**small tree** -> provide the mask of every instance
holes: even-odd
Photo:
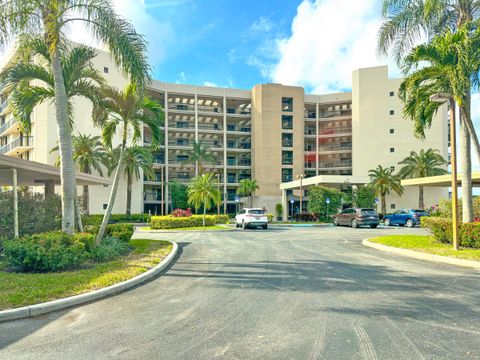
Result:
[[[326,218],[328,214],[336,213],[342,207],[343,194],[337,189],[319,186],[315,186],[310,188],[308,193],[309,197],[308,207],[308,211],[316,214],[320,217]],[[329,204],[327,204],[327,199],[329,199]]]
[[[188,207],[188,201],[187,186],[184,185],[177,182],[170,182],[169,185],[169,191],[171,195],[172,199],[172,205],[174,208],[187,209]]]
[[[237,194],[241,196],[248,196],[249,198],[249,207],[253,207],[253,194],[259,187],[256,180],[244,179],[242,181],[241,179],[239,186],[237,190]]]
[[[276,215],[277,213],[277,218],[281,218],[283,214],[283,207],[281,203],[277,203],[275,207]]]
[[[382,214],[385,215],[386,211],[386,203],[385,196],[392,191],[399,195],[403,195],[403,188],[401,185],[401,181],[399,176],[393,174],[393,170],[389,168],[384,168],[379,164],[376,169],[369,170],[369,174],[371,181],[370,185],[375,189],[376,194],[380,196],[381,200]]]
[[[359,207],[371,208],[375,207],[375,198],[376,196],[375,189],[370,186],[366,185],[367,186],[362,186],[357,189],[355,198],[356,202],[356,206]]]
[[[216,180],[214,174],[208,173],[199,176],[195,178],[193,182],[188,186],[188,202],[194,206],[197,211],[201,207],[203,207],[203,226],[205,226],[205,219],[206,211],[210,209],[213,204],[217,204],[219,200],[220,196],[219,192],[216,186]]]

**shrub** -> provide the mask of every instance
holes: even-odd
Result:
[[[74,241],[82,243],[84,246],[86,251],[90,252],[95,246],[95,235],[87,232],[82,232],[84,233],[77,233],[73,235],[72,234],[73,238]]]
[[[229,223],[230,219],[231,218],[227,215],[214,215],[215,217],[215,224],[225,224]]]
[[[173,210],[171,214],[174,217],[188,217],[192,216],[191,208],[188,208],[185,210],[177,208],[178,209]]]
[[[275,211],[277,215],[277,218],[281,218],[283,214],[283,205],[281,203],[277,203],[275,206]]]
[[[267,215],[267,217],[268,223],[272,223],[274,219],[274,214],[270,213],[265,214]]]
[[[459,228],[459,234],[461,241],[461,245],[467,247],[476,248],[480,248],[480,223],[462,223]]]
[[[118,239],[113,237],[107,237],[102,240],[102,243],[98,246],[93,247],[90,252],[90,257],[93,261],[100,262],[110,261],[115,259],[121,256],[129,253],[131,249],[127,242]]]
[[[123,214],[112,214],[109,219],[109,223],[123,222],[130,223],[135,223],[148,222],[148,214],[133,214],[129,215]],[[96,214],[90,215],[82,216],[82,222],[84,226],[91,225],[101,225],[103,218],[103,214]]]
[[[309,189],[308,194],[309,198],[308,207],[308,211],[322,217],[326,217],[328,211],[329,216],[336,213],[341,207],[342,204],[343,194],[337,189],[319,186],[314,186]],[[328,205],[326,202],[327,198],[331,201]]]
[[[123,241],[128,242],[131,238],[133,234],[134,230],[134,225],[129,223],[117,223],[115,224],[108,224],[105,233],[104,238],[109,236],[117,238]],[[84,225],[84,231],[90,234],[97,235],[100,227],[99,225],[98,225]]]
[[[357,207],[374,208],[375,206],[375,202],[376,194],[375,189],[371,186],[368,185],[364,186],[360,186],[356,192],[355,195],[355,203]]]
[[[193,215],[190,217],[175,217],[169,215],[165,216],[151,216],[150,227],[153,229],[169,229],[189,227],[197,227],[202,226],[203,216],[201,215]],[[205,226],[214,226],[217,220],[217,215],[206,215],[205,220]]]
[[[56,271],[74,268],[80,266],[89,256],[83,243],[73,236],[58,231],[56,232],[49,232],[32,235],[12,240],[5,241],[5,254],[8,265],[19,271],[26,272],[39,272]]]
[[[313,222],[318,220],[318,217],[313,213],[303,213],[299,214],[295,214],[295,221],[300,222]]]
[[[452,243],[452,221],[449,219],[437,217],[421,217],[421,227],[428,229],[436,240],[443,243]]]

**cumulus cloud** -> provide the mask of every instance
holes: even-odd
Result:
[[[278,62],[272,65],[264,64],[271,80],[285,84],[300,85],[315,93],[338,91],[351,88],[352,70],[362,67],[370,67],[385,63],[387,59],[379,59],[376,54],[377,33],[381,22],[378,0],[370,0],[355,1],[347,0],[305,0],[297,7],[297,13],[292,23],[291,36],[277,39],[276,48],[278,55]]]

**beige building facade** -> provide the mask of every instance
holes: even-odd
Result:
[[[223,197],[222,212],[233,213],[239,208],[236,193],[241,179],[256,179],[259,185],[253,204],[274,213],[275,205],[282,202],[281,184],[293,181],[302,173],[306,177],[320,176],[324,179],[335,179],[334,187],[346,188],[353,177],[365,179],[369,170],[379,165],[398,168],[398,162],[407,156],[410,151],[431,148],[438,149],[444,157],[448,157],[447,116],[446,108],[439,112],[424,141],[413,137],[411,122],[402,118],[402,106],[397,94],[400,81],[389,79],[387,66],[356,70],[353,74],[352,92],[318,95],[305,94],[304,88],[277,84],[259,84],[248,90],[185,85],[152,81],[147,93],[162,105],[165,111],[164,140],[154,155],[155,179],[141,178],[133,184],[132,212],[168,213],[173,207],[170,188],[173,183],[188,184],[202,169],[216,174]],[[8,105],[8,99],[2,98],[0,102],[0,153],[54,165],[57,155],[49,151],[56,145],[58,133],[54,117],[54,108],[50,102],[36,107],[32,115],[32,130],[30,134],[23,134]],[[94,127],[91,118],[91,106],[86,99],[75,99],[75,133],[100,135],[100,129]],[[114,65],[108,53],[100,52],[93,65],[102,73],[110,84],[122,89],[128,82]],[[408,187],[402,197],[392,195],[386,200],[389,211],[404,207],[416,207],[418,203],[418,189]],[[108,202],[109,186],[90,190],[90,213],[101,213]],[[213,158],[201,165],[189,162],[189,154],[195,143],[201,143]],[[122,177],[113,212],[122,214],[126,208],[126,180]],[[428,188],[425,194],[426,206],[432,205],[449,195],[446,189]],[[294,198],[298,207],[299,191],[282,193],[284,197]],[[142,141],[147,147],[151,141],[149,130],[145,128]]]

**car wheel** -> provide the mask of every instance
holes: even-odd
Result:
[[[377,228],[377,225],[370,225],[370,229],[371,227],[372,229]]]
[[[352,228],[357,228],[359,227],[358,223],[354,218],[351,223]]]
[[[408,219],[406,223],[406,225],[408,228],[412,228],[414,224],[413,223],[412,219]]]
[[[339,225],[337,219],[334,219],[333,222],[334,226],[338,226]]]
[[[261,227],[265,230],[267,230],[268,226],[267,224],[266,224]]]
[[[243,221],[242,222],[242,228],[244,231],[247,227],[246,223]]]
[[[390,218],[389,220],[388,218],[384,220],[384,225],[386,226],[390,226]]]

